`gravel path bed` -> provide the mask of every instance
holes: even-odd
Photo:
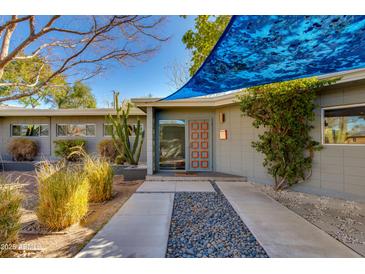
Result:
[[[181,192],[175,193],[175,197],[167,249],[166,257],[170,258],[185,257],[183,258],[204,257],[246,257],[250,258],[259,257],[268,257],[266,253],[245,225],[216,185],[212,183],[216,193],[200,192]]]

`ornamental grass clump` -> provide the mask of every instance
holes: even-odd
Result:
[[[283,189],[299,182],[304,181],[310,177],[314,152],[321,149],[320,143],[313,139],[310,132],[313,127],[312,123],[315,117],[314,110],[317,105],[313,102],[316,98],[316,91],[326,85],[333,83],[339,79],[334,79],[323,81],[313,78],[308,78],[265,85],[246,89],[241,92],[238,96],[241,110],[243,114],[253,118],[253,126],[257,128],[262,127],[265,133],[258,135],[258,141],[252,142],[252,146],[259,152],[264,154],[264,159],[263,164],[267,169],[269,174],[274,177],[274,189],[277,190]]]
[[[87,178],[83,171],[78,167],[66,167],[63,161],[57,164],[52,164],[46,161],[40,164],[37,168],[36,174],[37,174],[39,197],[39,204],[37,210],[37,216],[40,223],[49,229],[55,231],[64,229],[80,221],[86,214],[88,210],[88,199],[90,186]]]
[[[21,205],[22,197],[18,190],[10,185],[9,179],[8,179],[0,175],[0,257],[4,257],[8,255],[12,249],[13,244],[17,243],[18,237],[18,233],[20,229],[20,209]]]
[[[112,195],[113,176],[114,176],[112,167],[107,159],[103,157],[92,156],[86,153],[84,150],[80,149],[71,153],[70,155],[74,154],[78,154],[81,159],[83,159],[82,166],[83,171],[88,180],[90,186],[89,195],[89,202],[103,202],[111,199]]]
[[[90,185],[89,196],[89,202],[101,202],[109,200],[112,198],[113,173],[112,167],[108,161],[104,158],[93,157],[89,156],[84,156],[84,162],[83,169],[88,179]]]
[[[32,161],[37,155],[39,150],[38,145],[35,141],[27,138],[15,138],[10,141],[10,142],[8,146],[8,150],[12,157],[15,161]]]

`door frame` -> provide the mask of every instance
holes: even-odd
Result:
[[[213,170],[213,166],[212,162],[213,158],[212,156],[213,148],[212,144],[213,142],[213,137],[212,139],[213,132],[212,128],[213,124],[212,122],[212,118],[195,118],[193,119],[187,119],[186,122],[187,131],[185,128],[185,137],[186,135],[185,145],[187,149],[185,150],[186,158],[186,165],[185,163],[186,170],[191,171],[207,171],[209,172]],[[191,165],[190,140],[190,135],[191,137],[189,123],[192,121],[204,121],[204,120],[208,122],[209,129],[208,130],[208,161],[209,165],[207,169],[193,169],[192,170]]]
[[[186,130],[187,132],[186,125],[187,121],[184,119],[172,118],[174,119],[156,119],[155,141],[155,145],[154,143],[156,154],[155,152],[156,171],[159,172],[176,172],[174,173],[182,172],[186,172],[187,168],[187,164],[186,159],[187,155],[187,151],[186,147],[187,143],[186,141],[187,135]],[[160,133],[160,126],[159,121],[162,120],[179,120],[184,121],[185,125],[184,129],[185,129],[184,135],[185,153],[185,169],[160,169]]]
[[[155,148],[155,158],[154,156],[155,163],[155,167],[156,172],[172,172],[179,173],[177,172],[196,171],[200,171],[195,169],[191,171],[190,164],[190,158],[189,135],[189,121],[202,120],[207,120],[209,124],[209,143],[208,147],[209,155],[208,162],[209,160],[209,169],[200,170],[209,172],[213,170],[213,133],[214,133],[213,128],[214,124],[213,123],[214,116],[210,113],[201,117],[198,115],[194,115],[188,116],[175,113],[169,115],[165,115],[158,110],[155,117],[154,126],[155,131],[154,133],[155,141],[153,145]],[[165,169],[161,170],[159,165],[160,147],[160,141],[159,134],[160,130],[159,121],[161,120],[183,120],[185,123],[185,169],[177,170],[167,170]]]

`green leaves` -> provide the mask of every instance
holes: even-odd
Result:
[[[263,153],[265,156],[263,164],[274,178],[275,182],[274,188],[277,190],[285,188],[304,180],[310,176],[314,151],[320,150],[321,146],[311,137],[310,132],[315,116],[313,112],[316,106],[314,102],[317,90],[338,80],[339,79],[323,80],[321,81],[315,78],[308,78],[254,87],[242,91],[237,97],[240,103],[242,113],[254,119],[253,126],[257,128],[261,127],[265,127],[265,133],[258,135],[258,141],[253,142],[252,145],[257,151]]]
[[[39,88],[42,82],[45,82],[54,72],[50,66],[46,64],[44,60],[40,57],[32,57],[34,58],[16,60],[12,61],[6,68],[2,80],[11,83],[20,83],[25,85],[0,87],[0,96],[8,96],[32,93],[36,89],[38,91],[30,96],[21,97],[18,102],[27,107],[29,106],[34,108],[40,106],[42,102],[49,103],[58,108],[96,108],[96,100],[92,93],[90,87],[80,82],[76,82],[73,86],[69,86],[65,77],[61,74],[56,76],[46,84]],[[34,83],[38,84],[33,86]]]
[[[20,103],[26,106],[36,107],[40,105],[41,101],[51,94],[59,92],[65,88],[67,84],[64,76],[58,75],[46,84],[39,88],[40,84],[46,81],[54,72],[50,66],[46,64],[45,60],[40,57],[35,57],[27,59],[13,60],[10,64],[6,66],[2,80],[2,81],[12,83],[19,83],[24,85],[14,86],[10,86],[0,87],[0,97],[9,96],[13,96],[25,94],[29,94],[36,90],[37,92],[31,96],[26,96],[19,99]]]
[[[81,82],[77,82],[71,87],[66,86],[62,89],[54,90],[53,89],[48,98],[48,101],[58,108],[60,109],[75,108],[96,108],[96,100],[92,92],[90,87],[85,84]]]
[[[191,76],[196,72],[209,54],[217,42],[230,20],[231,16],[225,15],[216,16],[210,15],[198,15],[195,20],[195,30],[188,30],[184,35],[182,39],[183,42],[186,46],[186,48],[192,51],[191,64],[189,71]]]

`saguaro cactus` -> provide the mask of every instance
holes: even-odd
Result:
[[[137,125],[135,129],[135,138],[132,144],[130,139],[131,133],[130,128],[128,124],[128,119],[130,111],[132,104],[128,102],[119,105],[119,93],[115,93],[115,102],[116,116],[109,114],[108,118],[113,127],[112,137],[115,145],[117,149],[119,155],[124,156],[127,162],[132,165],[137,165],[139,161],[140,156],[144,139],[144,131],[142,128],[141,123],[139,119],[137,119]]]

